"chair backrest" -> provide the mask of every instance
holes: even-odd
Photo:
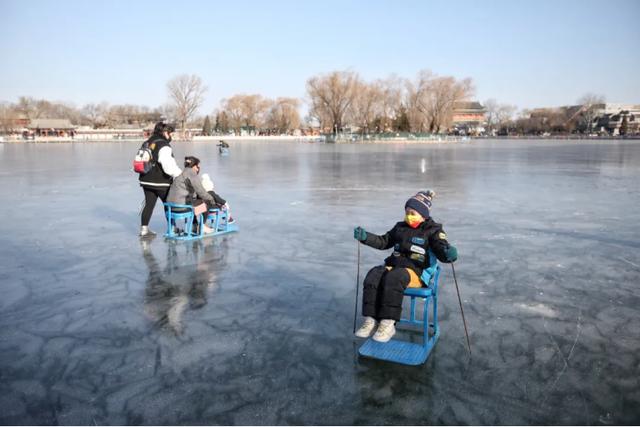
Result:
[[[192,205],[184,204],[173,203],[169,202],[166,202],[165,201],[164,206],[170,209],[186,209],[190,210],[194,207]]]
[[[422,274],[420,278],[424,284],[428,287],[433,285],[437,286],[437,281],[439,274],[440,267],[438,263],[437,259],[431,250],[428,251],[430,261],[430,265],[428,268],[424,269]]]

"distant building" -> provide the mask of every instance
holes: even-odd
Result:
[[[593,125],[594,131],[602,133],[607,133],[614,136],[620,135],[621,128],[626,117],[627,127],[626,134],[636,134],[640,133],[640,105],[634,104],[606,103],[608,104],[600,104],[596,106],[597,110]]]
[[[607,134],[615,136],[620,135],[620,129],[626,117],[626,134],[636,134],[640,132],[640,104],[601,103],[592,105],[589,109],[587,105],[575,105],[547,108],[536,108],[529,111],[529,119],[542,130],[559,131],[572,131],[586,132],[588,128],[591,133]],[[584,120],[588,118],[591,122],[590,127]],[[590,113],[586,114],[588,108]]]
[[[29,120],[25,114],[20,112],[10,111],[9,114],[0,118],[0,127],[2,132],[10,134],[17,134],[22,132],[26,130],[29,123]]]
[[[75,126],[67,119],[32,119],[26,127],[32,133],[36,136],[73,136],[75,133]]]
[[[84,127],[79,127],[76,131],[75,138],[82,140],[101,140],[122,139],[126,140],[131,139],[137,139],[146,138],[151,135],[153,127],[152,126],[147,129],[132,127],[110,128],[105,128],[95,129],[86,126]]]
[[[457,102],[454,104],[454,108],[452,120],[452,127],[458,132],[466,134],[476,134],[484,132],[484,125],[486,124],[486,120],[485,116],[486,110],[479,102],[474,101],[470,102]]]

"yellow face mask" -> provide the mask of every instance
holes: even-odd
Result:
[[[416,214],[406,214],[404,219],[407,224],[412,228],[417,228],[424,220],[425,219],[421,216]]]

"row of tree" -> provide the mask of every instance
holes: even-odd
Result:
[[[449,76],[438,76],[427,70],[422,70],[414,81],[395,76],[371,82],[364,81],[357,73],[349,71],[338,71],[310,78],[306,84],[309,106],[309,114],[305,119],[305,127],[316,125],[324,132],[340,132],[347,126],[356,127],[363,133],[394,131],[408,131],[437,133],[448,128],[451,124],[455,104],[473,95],[473,85],[471,79],[458,80]],[[280,134],[300,128],[302,122],[299,112],[301,104],[300,99],[282,97],[274,100],[266,98],[259,94],[239,94],[222,100],[219,109],[215,111],[215,124],[205,117],[204,133],[246,130]],[[182,75],[173,79],[168,85],[177,116],[182,124],[188,121],[201,104],[206,88],[197,76]]]
[[[303,120],[300,115],[302,100],[288,97],[270,99],[258,94],[239,94],[223,99],[211,118],[196,115],[203,105],[207,88],[201,78],[195,75],[178,75],[167,83],[169,103],[153,109],[146,106],[132,105],[87,104],[77,110],[73,105],[21,97],[16,104],[0,103],[0,120],[6,129],[12,119],[19,116],[27,120],[42,118],[65,118],[75,125],[86,125],[95,128],[115,128],[126,125],[142,127],[164,118],[178,123],[183,130],[187,128],[202,128],[205,134],[248,131],[257,133],[282,134],[306,127],[318,127],[324,132],[339,132],[347,128],[356,128],[363,134],[387,132],[420,132],[439,133],[451,129],[455,105],[474,96],[474,85],[470,78],[460,80],[450,76],[439,76],[428,70],[421,70],[413,80],[392,75],[387,78],[367,82],[353,71],[337,71],[311,77],[306,83],[308,114]],[[516,107],[490,99],[484,103],[487,132],[504,132],[534,133],[545,131],[570,132],[578,128],[589,131],[594,119],[595,106],[604,102],[603,97],[587,95],[578,101],[582,107],[578,111],[566,110],[524,111],[516,118]]]
[[[0,103],[0,122],[5,129],[10,128],[18,121],[28,121],[45,118],[68,119],[72,124],[80,126],[90,126],[94,128],[116,128],[124,125],[135,126],[144,126],[151,122],[158,121],[162,117],[167,117],[174,112],[168,105],[160,108],[151,109],[145,106],[133,105],[110,105],[105,102],[98,104],[87,104],[79,109],[68,103],[52,102],[45,100],[38,100],[28,97],[20,97],[16,103]]]
[[[95,128],[144,125],[162,118],[177,121],[183,130],[189,127],[203,127],[206,132],[239,132],[243,129],[273,133],[287,133],[301,127],[318,126],[325,131],[340,131],[347,126],[356,126],[364,133],[390,131],[438,132],[450,126],[454,103],[467,98],[473,94],[473,85],[471,79],[457,80],[452,77],[438,76],[425,69],[413,80],[392,76],[386,79],[366,82],[357,73],[349,71],[336,71],[310,78],[306,85],[310,113],[303,120],[300,115],[302,100],[289,97],[270,99],[258,94],[238,94],[222,100],[220,106],[214,112],[215,124],[209,118],[196,115],[202,106],[207,88],[201,78],[195,75],[178,75],[167,83],[169,101],[166,105],[152,109],[146,106],[130,105],[88,104],[78,109],[69,104],[22,97],[14,104],[1,104],[0,117],[5,118],[19,116],[27,120],[39,118],[66,118],[76,125],[87,125]]]
[[[576,133],[590,134],[596,130],[596,123],[602,107],[605,102],[605,96],[588,93],[577,100],[577,105],[573,106],[556,108],[543,108],[531,110],[525,109],[518,112],[516,106],[505,104],[500,104],[493,99],[487,100],[484,105],[486,111],[485,115],[486,129],[490,134],[494,133],[506,135],[510,134],[531,135],[538,135],[546,133],[559,133],[563,134]]]
[[[473,95],[474,89],[471,79],[458,80],[449,76],[438,76],[428,70],[423,70],[412,80],[393,75],[387,78],[368,82],[362,80],[358,74],[353,72],[336,72],[310,78],[306,86],[311,107],[310,116],[319,122],[321,128],[339,131],[347,124],[355,126],[363,133],[376,133],[392,131],[404,131],[437,133],[450,127],[456,103],[467,99]]]

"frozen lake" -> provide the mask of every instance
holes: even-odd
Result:
[[[176,158],[197,155],[216,184],[216,190],[228,200],[241,232],[193,243],[168,243],[160,236],[146,245],[137,238],[142,192],[130,167],[138,143],[0,144],[1,197],[0,252],[0,424],[105,424],[580,424],[640,424],[640,141],[484,141],[460,144],[408,145],[337,145],[265,142],[231,142],[231,156],[219,157],[214,143],[174,143]],[[439,306],[441,337],[425,366],[410,367],[359,358],[352,331],[357,259],[354,225],[381,235],[402,218],[405,199],[428,187],[438,192],[432,211],[460,252],[456,268],[474,354],[470,361],[450,266],[443,265]],[[360,279],[388,253],[362,247]],[[164,219],[158,204],[150,228],[164,232]]]

